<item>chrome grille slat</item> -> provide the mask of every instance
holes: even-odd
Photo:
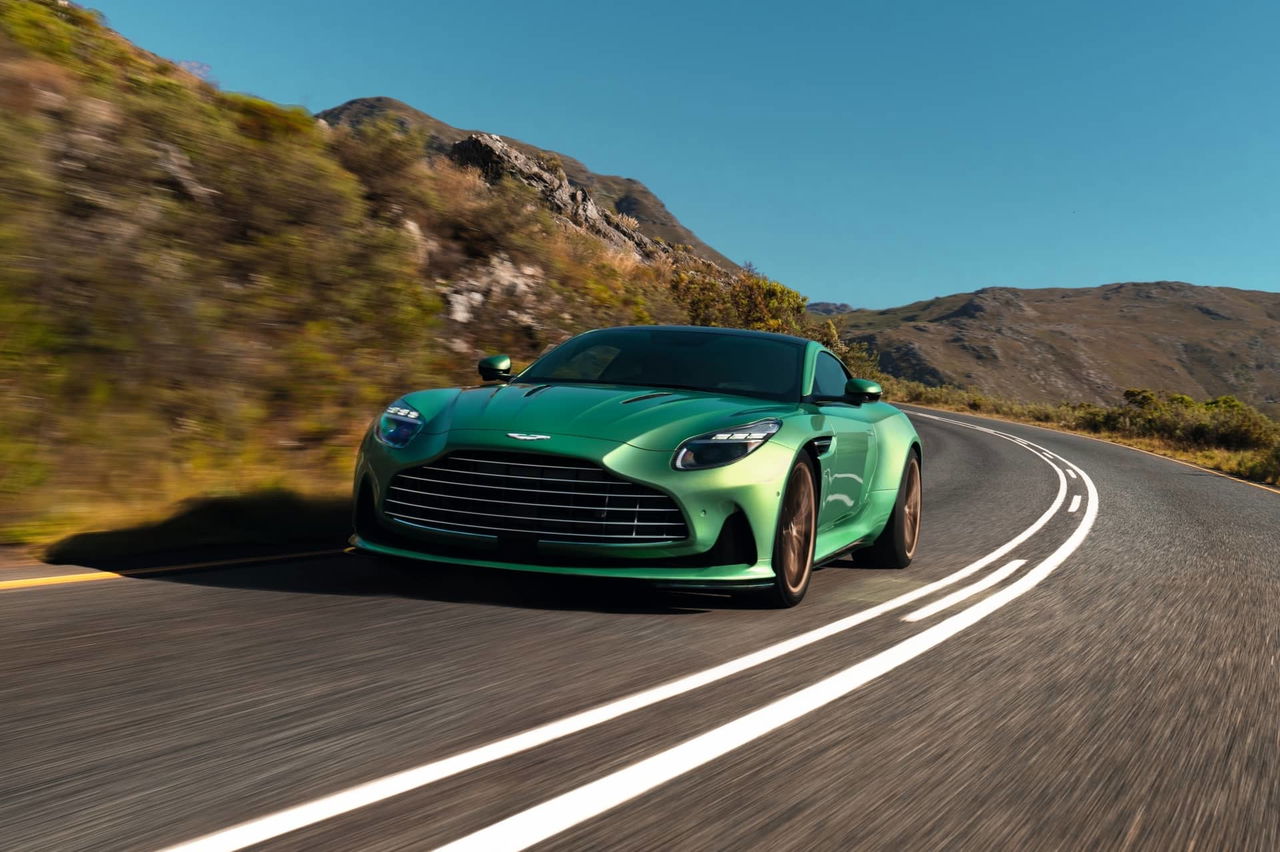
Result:
[[[503,490],[528,491],[538,493],[575,496],[588,496],[617,498],[621,497],[651,499],[667,498],[665,494],[628,494],[623,492],[607,493],[570,491],[520,488],[498,485],[487,485],[479,483],[467,483],[448,480],[441,480],[422,477],[417,477],[402,473],[397,476],[407,479],[432,482],[440,484]]]
[[[630,542],[635,541],[662,542],[672,540],[666,536],[639,536],[575,533],[574,535],[588,538],[611,539]],[[535,535],[560,536],[560,533],[544,531],[530,531],[506,527],[486,527],[474,525],[451,524],[459,529],[447,531],[467,532],[478,529],[490,530],[500,532],[530,533]],[[396,515],[410,521],[418,521],[438,528],[451,526],[450,522],[431,519],[425,519]],[[559,541],[564,539],[554,538]]]
[[[583,509],[588,507],[559,504],[537,503],[520,503],[516,501],[498,500],[458,495],[453,495],[409,489],[402,486],[392,485],[389,490],[402,491],[440,499],[495,503],[506,505],[523,505],[550,508]],[[678,508],[621,507],[603,506],[605,507],[591,507],[590,511],[660,512],[680,514]],[[627,499],[631,499],[650,495],[627,495]]]
[[[683,513],[669,495],[644,485],[621,478],[585,459],[532,453],[472,450],[402,471],[391,479],[382,510],[391,519],[450,532],[469,532],[501,539],[510,536],[554,542],[647,543],[678,541],[688,538],[689,532]],[[581,475],[566,478],[566,470]]]
[[[614,482],[603,480],[581,479],[570,479],[550,477],[525,476],[506,473],[493,473],[478,471],[470,471],[447,468],[433,468],[434,472],[456,474],[462,474],[470,476],[481,476],[537,482],[562,482],[578,484],[603,485],[634,485],[625,481],[618,481]]]
[[[475,515],[487,517],[500,517],[512,520],[554,521],[558,523],[577,523],[581,519],[570,519],[560,520],[543,517],[512,515],[492,515],[488,513],[478,513],[464,509],[451,509],[443,507],[427,506],[387,498],[387,502],[391,502],[416,508],[460,514]],[[634,526],[676,526],[681,522],[663,521],[614,521],[599,519],[589,519],[581,522],[595,524]],[[587,508],[581,511],[595,511]]]
[[[599,468],[588,466],[552,465],[553,464],[540,465],[522,462],[500,462],[488,460],[457,456],[451,456],[448,460],[482,464],[491,464],[558,469],[571,470],[590,471],[599,472]]]

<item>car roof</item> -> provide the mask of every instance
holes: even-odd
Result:
[[[806,345],[814,341],[796,336],[772,332],[726,327],[663,325],[639,325],[637,326],[623,326],[600,328],[593,331],[682,331],[737,336],[743,336],[769,339],[796,344]]]

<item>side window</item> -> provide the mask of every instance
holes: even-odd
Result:
[[[845,385],[849,377],[843,365],[833,356],[825,352],[820,352],[816,360],[813,392],[815,396],[840,398],[844,395]]]

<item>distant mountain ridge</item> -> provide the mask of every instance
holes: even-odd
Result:
[[[702,241],[676,218],[650,189],[636,179],[594,173],[578,160],[561,153],[537,147],[510,137],[500,136],[504,141],[527,155],[546,161],[559,161],[571,183],[584,189],[601,205],[614,212],[634,217],[639,223],[639,229],[645,236],[663,240],[674,245],[688,245],[694,254],[731,271],[737,269],[738,265]],[[405,128],[424,131],[428,136],[428,151],[448,156],[454,144],[482,131],[459,129],[403,102],[389,97],[357,98],[317,113],[316,117],[331,125],[356,127],[367,122],[389,117]]]
[[[1203,398],[1231,394],[1274,414],[1280,411],[1280,293],[1199,286],[1183,282],[1159,281],[1120,283],[1088,288],[1024,289],[993,287],[882,310],[832,311],[830,303],[812,304],[811,311],[833,319],[843,339],[865,343],[877,351],[885,372],[933,385],[955,384],[986,393],[1028,401],[1115,402],[1126,387],[1145,387]]]
[[[808,309],[811,313],[823,316],[836,316],[845,313],[852,312],[856,310],[853,306],[846,303],[822,302],[809,302]]]

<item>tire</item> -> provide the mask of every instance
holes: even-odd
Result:
[[[816,540],[817,490],[812,466],[805,457],[796,461],[788,475],[782,498],[774,544],[772,563],[775,576],[774,585],[769,596],[770,602],[779,607],[793,607],[805,597],[812,576],[814,551]]]
[[[922,516],[922,481],[919,455],[913,450],[910,454],[903,473],[893,511],[885,527],[872,545],[862,552],[862,560],[869,568],[902,569],[910,565],[918,549]]]

